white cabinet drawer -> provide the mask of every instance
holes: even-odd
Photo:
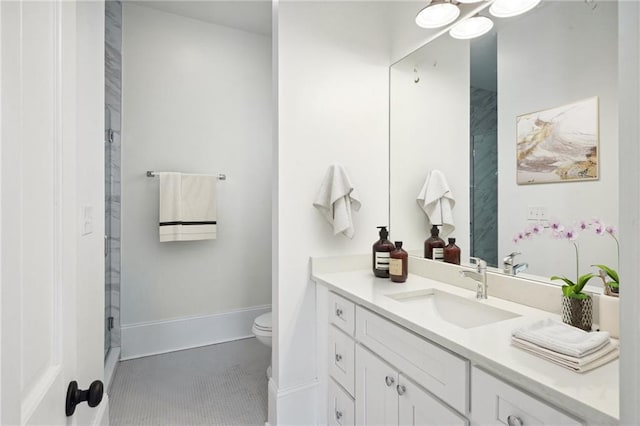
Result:
[[[483,425],[519,425],[526,426],[551,425],[555,426],[564,425],[570,425],[575,426],[584,424],[553,407],[519,390],[497,378],[473,366],[472,371],[472,390],[471,417],[474,424]]]
[[[461,413],[467,414],[469,404],[469,365],[468,361],[413,333],[400,326],[358,306],[356,310],[356,339],[369,348],[414,381]]]
[[[333,326],[329,326],[329,331],[328,335],[329,347],[328,356],[329,374],[353,396],[354,395],[355,375],[355,343],[352,338],[348,336]]]
[[[333,380],[329,378],[328,389],[328,410],[327,421],[328,425],[351,426],[355,426],[355,407],[354,400]]]
[[[352,302],[330,291],[328,299],[329,299],[329,322],[335,325],[353,337],[355,328],[355,304]]]

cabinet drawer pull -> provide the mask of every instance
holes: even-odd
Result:
[[[335,354],[335,358],[336,362],[340,362],[342,359],[342,355],[340,354]]]
[[[405,394],[406,392],[406,387],[403,385],[397,385],[397,393],[401,396]]]
[[[338,317],[342,317],[343,313],[342,309],[338,308],[337,308],[335,312],[336,316]]]
[[[388,387],[392,386],[394,384],[395,380],[394,378],[390,376],[386,376],[385,378],[385,382]]]
[[[520,417],[513,415],[509,415],[507,418],[507,422],[508,426],[523,426],[524,424],[521,419]]]
[[[335,414],[336,420],[340,420],[342,418],[343,414],[341,411],[336,411]]]

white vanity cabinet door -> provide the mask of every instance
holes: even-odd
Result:
[[[346,335],[335,327],[330,325],[328,334],[329,348],[328,356],[329,374],[353,396],[354,395],[355,367],[355,343],[353,339]]]
[[[554,426],[567,425],[576,426],[585,424],[563,413],[557,408],[547,404],[519,390],[497,378],[473,366],[472,371],[472,389],[471,418],[473,423],[479,425],[537,426],[543,425]]]
[[[399,424],[402,426],[467,426],[468,422],[465,418],[443,404],[417,385],[400,374],[398,391],[399,397]]]
[[[332,292],[329,292],[328,298],[329,302],[329,321],[336,326],[351,336],[353,336],[355,332],[355,304],[347,299]]]
[[[355,407],[353,399],[333,380],[329,378],[328,389],[328,407],[327,424],[333,426],[355,426]]]
[[[398,395],[396,387],[398,382],[398,374],[396,370],[361,346],[356,346],[356,424],[360,426],[398,425]]]
[[[469,402],[469,361],[364,308],[357,306],[356,311],[356,339],[362,344],[396,367],[418,384],[461,413],[467,415]]]

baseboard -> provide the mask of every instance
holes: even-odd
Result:
[[[120,359],[120,347],[112,347],[109,352],[105,361],[104,374],[104,384],[105,390],[108,394],[110,391],[110,387],[114,376],[117,369],[118,363]]]
[[[316,380],[303,384],[282,389],[278,389],[273,378],[270,378],[268,387],[269,393],[269,416],[267,424],[276,425],[313,425],[317,424],[317,401],[318,381]]]
[[[218,314],[127,325],[121,326],[121,360],[125,360],[198,347],[253,337],[251,330],[255,317],[271,310],[271,305],[261,305]]]

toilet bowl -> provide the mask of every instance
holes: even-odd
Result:
[[[256,337],[258,341],[269,347],[273,346],[272,345],[272,312],[268,312],[255,318],[252,328],[252,332]]]

